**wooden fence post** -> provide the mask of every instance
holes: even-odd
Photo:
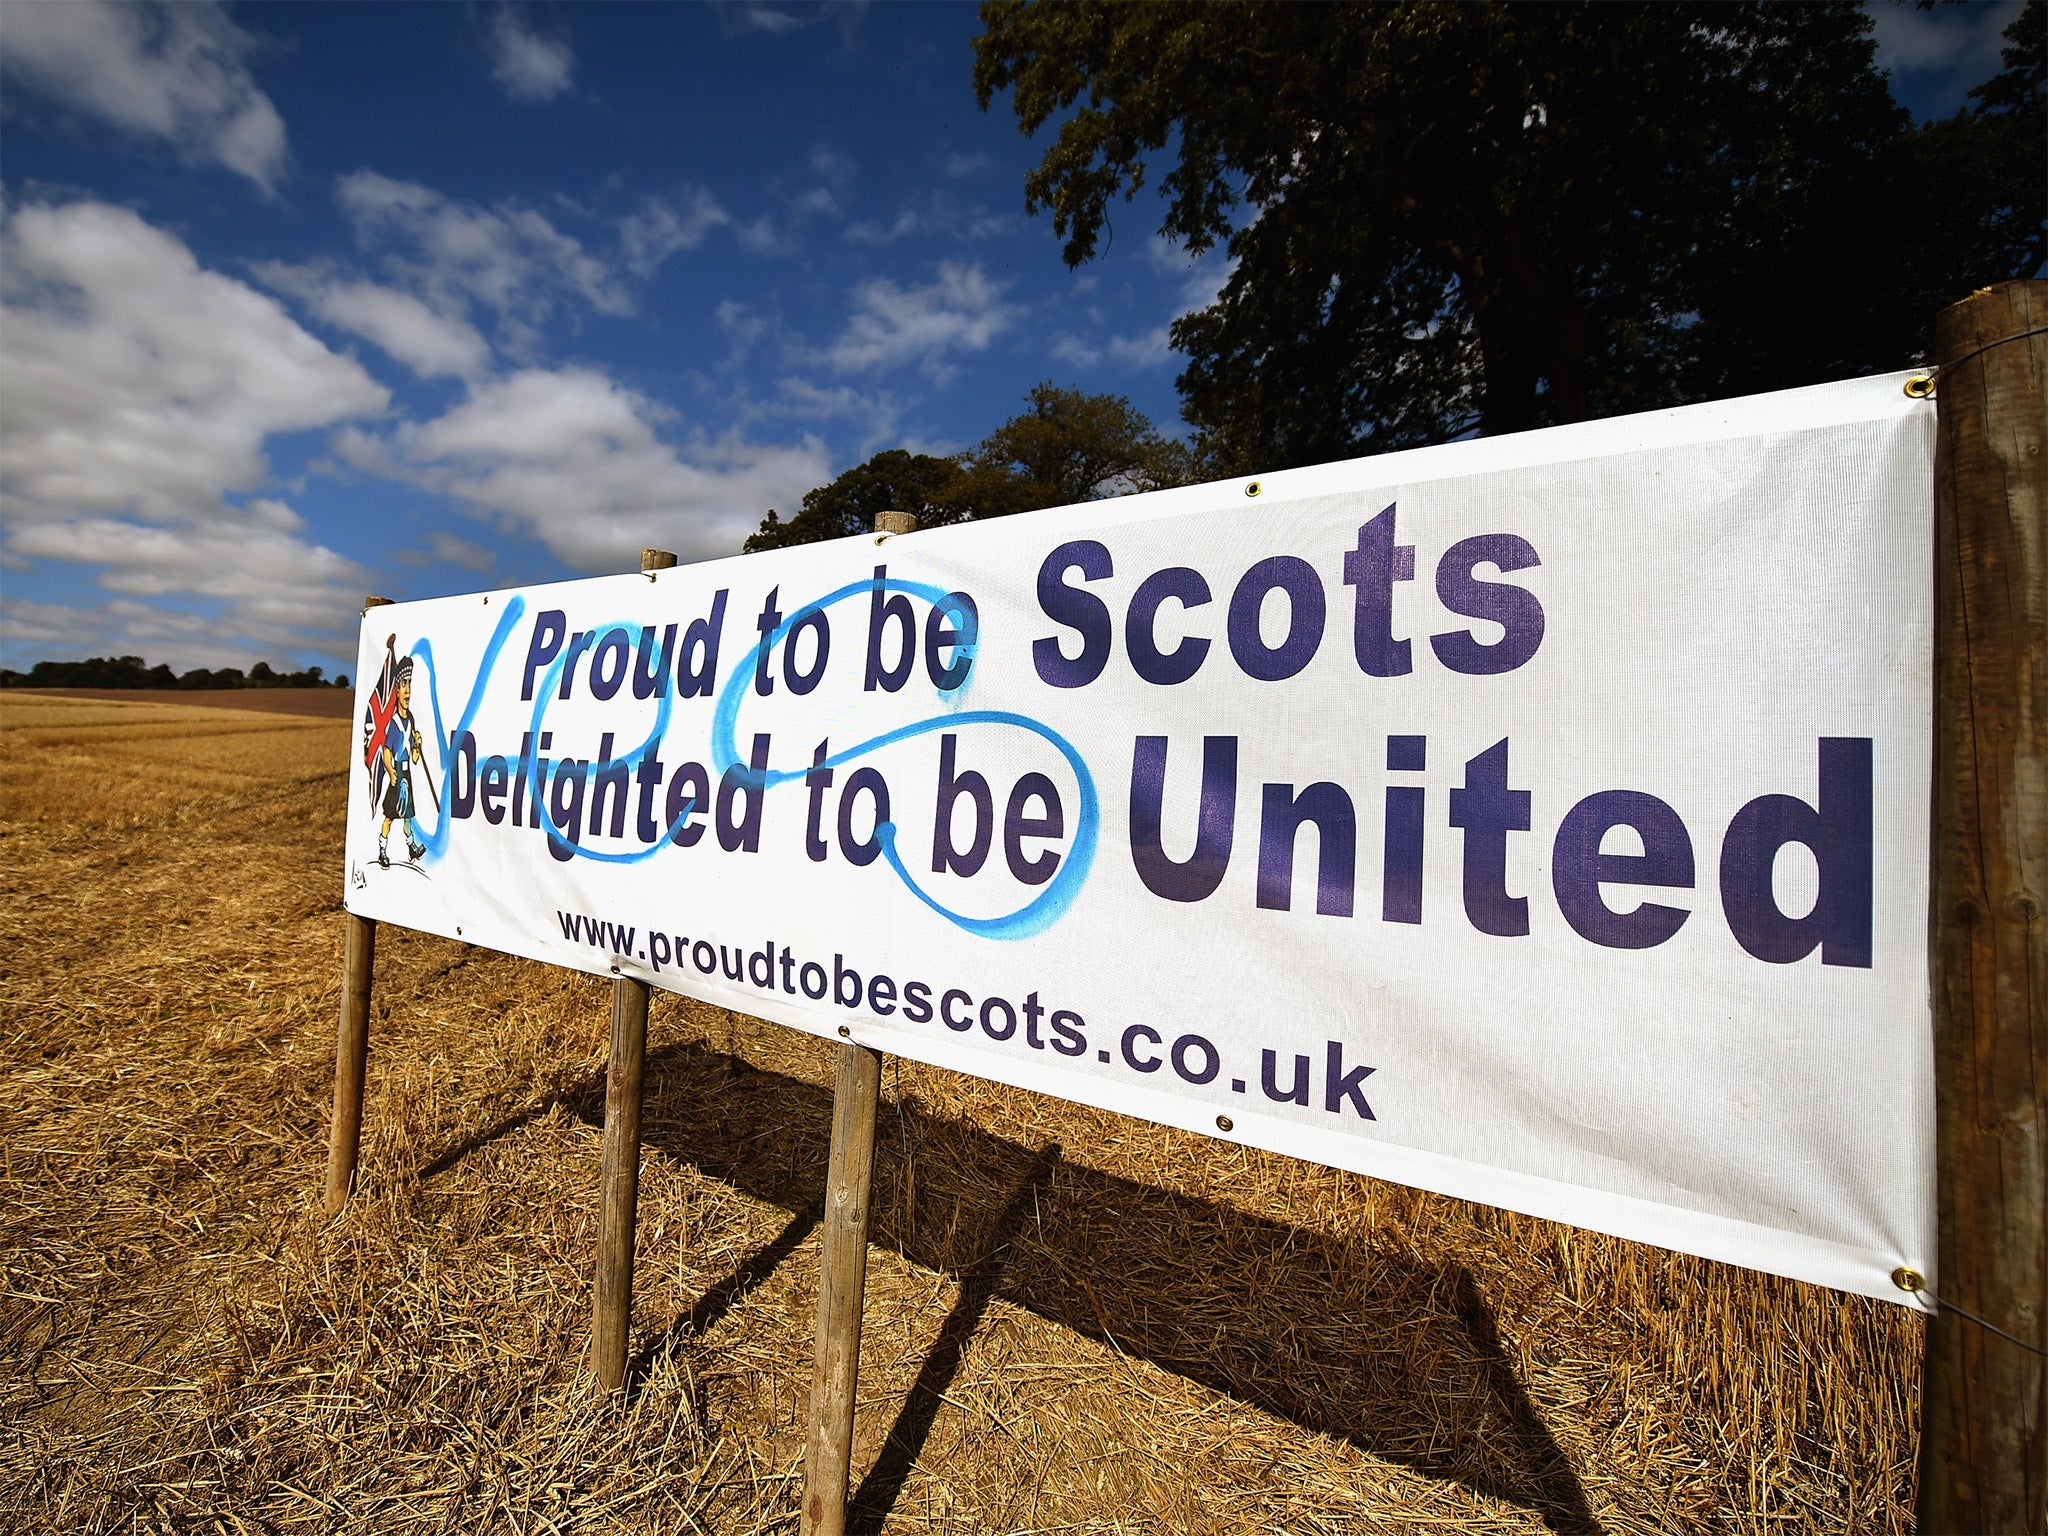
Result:
[[[1981,291],[1937,317],[1935,593],[1936,718],[1930,935],[1936,1060],[1939,1239],[1937,1289],[1943,1307],[1929,1322],[1922,1402],[1919,1520],[1921,1532],[2043,1533],[2048,1522],[2048,1210],[2048,968],[2042,905],[2048,901],[2048,372],[2048,281],[2014,281]]]
[[[823,1250],[812,1398],[805,1459],[805,1486],[801,1517],[801,1536],[843,1536],[854,1422],[881,1065],[881,1054],[850,1041],[839,1047],[824,1215]],[[914,514],[886,510],[875,518],[877,534],[915,533],[919,523]]]
[[[594,1292],[592,1356],[600,1382],[610,1392],[625,1386],[637,1224],[637,1194],[641,1150],[640,1123],[650,987],[638,979],[622,976],[614,982],[600,1186],[600,1226]],[[640,568],[645,573],[676,566],[675,553],[643,548]]]
[[[353,1189],[359,1156],[363,1095],[366,1070],[376,928],[375,921],[344,911],[344,953],[327,1176],[324,1206],[327,1216],[336,1216],[346,1204]],[[391,604],[391,599],[372,595],[364,600],[363,611]]]
[[[803,1536],[843,1536],[856,1396],[881,1059],[877,1052],[849,1041],[839,1047],[824,1220],[823,1253],[810,1425],[807,1438],[805,1492],[801,1525]]]

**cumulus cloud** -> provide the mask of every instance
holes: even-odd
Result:
[[[514,7],[503,6],[494,13],[486,29],[485,44],[494,77],[515,101],[544,102],[569,89],[574,63],[573,49],[566,37],[540,35]]]
[[[0,639],[37,647],[38,659],[57,651],[75,651],[82,656],[86,649],[101,640],[106,628],[95,610],[64,605],[0,596]]]
[[[669,411],[590,368],[528,369],[472,387],[466,399],[437,419],[400,428],[385,438],[355,431],[337,437],[335,451],[358,466],[446,494],[537,538],[568,565],[591,573],[630,569],[641,547],[668,548],[689,560],[734,553],[768,506],[788,506],[831,475],[829,459],[815,439],[794,446],[753,444],[735,436],[692,439],[681,452],[656,430],[672,423]]]
[[[2022,9],[2022,0],[1994,0],[1984,3],[1926,11],[1895,4],[1870,5],[1879,68],[1957,76],[1963,89],[1997,72],[2001,65],[2002,32]]]
[[[732,220],[708,190],[686,185],[671,195],[649,195],[615,224],[616,241],[595,252],[534,209],[510,202],[489,209],[461,202],[423,185],[362,170],[339,179],[335,194],[378,281],[327,259],[306,263],[264,262],[252,267],[259,281],[299,301],[318,319],[369,341],[422,377],[476,378],[491,370],[494,349],[472,316],[494,314],[497,339],[517,356],[531,351],[541,326],[565,298],[615,316],[634,312],[637,288],[678,252],[698,248],[709,233]]]
[[[496,562],[495,552],[489,547],[444,530],[437,529],[429,532],[422,547],[395,550],[392,556],[399,564],[421,568],[438,562],[479,573],[488,572]]]
[[[886,246],[908,238],[923,240],[985,240],[1001,234],[1009,221],[977,205],[959,203],[940,191],[927,197],[920,206],[904,207],[890,219],[867,218],[846,225],[843,237],[851,243],[872,246]]]
[[[1001,301],[1008,284],[989,279],[979,265],[944,262],[930,284],[906,288],[887,278],[875,278],[856,289],[854,312],[841,335],[826,352],[827,360],[836,371],[855,372],[917,364],[942,385],[951,374],[943,359],[953,352],[980,352],[1017,319],[1018,309]]]
[[[634,309],[631,291],[610,266],[536,210],[509,202],[491,210],[457,201],[427,187],[365,170],[341,178],[336,197],[353,224],[359,245],[382,251],[385,269],[441,313],[460,313],[469,302],[482,303],[508,318],[536,323],[563,292],[575,295],[601,313],[624,316]]]
[[[619,233],[622,261],[637,277],[648,278],[676,253],[697,248],[711,231],[733,222],[714,195],[702,188],[688,187],[675,197],[645,196],[637,210],[620,221]]]
[[[772,4],[765,0],[729,0],[713,8],[723,31],[729,36],[750,34],[780,37],[828,21],[837,21],[843,41],[850,43],[860,16],[866,7],[866,0],[820,0],[813,4]]]
[[[493,550],[444,530],[435,530],[428,535],[427,552],[433,559],[477,572],[490,570],[495,560]]]
[[[314,314],[329,324],[369,341],[423,378],[439,376],[472,377],[484,371],[490,362],[490,347],[475,327],[462,317],[439,314],[418,298],[406,292],[338,275],[326,264],[260,263],[252,270],[269,287],[301,299]]]
[[[62,207],[32,205],[11,213],[0,230],[0,318],[4,318],[5,368],[0,370],[0,508],[6,514],[9,561],[45,559],[99,565],[101,586],[134,596],[212,599],[211,637],[288,647],[340,632],[364,578],[349,560],[307,539],[299,515],[282,501],[256,495],[269,475],[266,438],[383,412],[388,395],[353,359],[333,353],[293,321],[272,297],[198,264],[183,243],[124,209],[84,202]]]
[[[1157,366],[1171,361],[1171,345],[1168,327],[1161,326],[1132,336],[1109,336],[1098,344],[1071,334],[1061,336],[1051,350],[1055,358],[1077,366],[1092,367],[1102,362],[1105,356],[1128,367],[1138,368]]]
[[[287,151],[284,123],[268,97],[257,87],[244,62],[255,41],[209,4],[136,5],[104,0],[69,0],[61,4],[13,4],[0,7],[0,66],[16,81],[130,132],[164,140],[191,162],[217,162],[272,193],[284,173]]]

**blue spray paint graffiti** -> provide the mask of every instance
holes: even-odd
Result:
[[[874,829],[888,866],[919,901],[966,932],[990,939],[1017,940],[1042,932],[1067,911],[1090,872],[1099,836],[1100,806],[1093,776],[1080,752],[1055,730],[1027,716],[1004,710],[966,710],[959,707],[974,674],[970,665],[956,688],[935,690],[941,714],[878,734],[842,750],[818,764],[755,774],[735,749],[739,713],[764,647],[769,654],[805,618],[876,588],[871,579],[848,584],[788,614],[777,628],[748,651],[731,670],[715,702],[709,745],[713,778],[732,771],[741,783],[764,792],[821,767],[836,767],[905,740],[938,731],[983,724],[1020,729],[1040,737],[1060,752],[1076,776],[1079,797],[1073,841],[1053,880],[1026,905],[998,917],[978,918],[952,910],[917,882],[897,851],[895,824],[884,821]],[[431,644],[424,636],[409,648],[425,671],[444,795],[456,760],[456,743],[471,730],[487,685],[512,630],[527,608],[522,595],[511,597],[482,657],[465,706],[452,734],[445,729]],[[672,845],[671,836],[700,808],[692,797],[651,847],[627,852],[607,852],[570,842],[544,813],[539,823],[558,854],[610,864],[641,864]],[[521,763],[524,775],[539,787],[546,783],[538,746],[547,709],[569,657],[557,657],[537,683]],[[931,584],[888,578],[880,585],[948,608],[960,637],[955,654],[971,661],[979,643],[974,613],[944,602],[951,594]],[[613,760],[638,767],[664,743],[673,711],[672,689],[662,687],[648,737]],[[440,806],[422,859],[430,864],[444,854],[450,825],[446,806]],[[593,638],[620,632],[630,638],[634,623],[622,620],[593,625]]]
[[[733,770],[749,781],[758,777],[762,790],[800,779],[816,767],[835,767],[914,736],[970,725],[993,724],[1025,730],[1044,739],[1061,753],[1076,775],[1080,799],[1073,842],[1054,879],[1033,900],[1013,912],[992,918],[974,918],[950,909],[919,884],[896,851],[894,823],[882,822],[875,830],[890,868],[919,901],[967,932],[991,939],[1016,940],[1042,932],[1065,913],[1087,878],[1098,842],[1100,815],[1098,794],[1085,760],[1073,745],[1045,724],[1014,712],[962,710],[956,708],[973,679],[973,668],[966,669],[960,686],[937,694],[947,713],[882,733],[833,754],[820,764],[753,775],[738,753],[736,743],[738,715],[763,647],[769,652],[803,619],[853,597],[875,591],[876,583],[865,578],[846,585],[787,615],[773,632],[749,650],[729,675],[714,710],[710,748],[714,776]],[[906,592],[939,607],[950,594],[930,584],[885,577],[882,590]],[[960,655],[972,658],[979,640],[973,615],[956,609],[953,618],[961,628]]]
[[[465,706],[452,735],[446,731],[438,696],[438,676],[430,641],[422,635],[408,649],[427,674],[429,706],[432,714],[437,757],[441,767],[440,785],[443,798],[448,794],[455,741],[471,729],[499,655],[526,606],[522,597],[516,594],[509,600],[481,659]],[[422,855],[423,863],[432,864],[445,852],[450,820],[444,803],[438,805],[434,827],[425,839],[427,851]]]

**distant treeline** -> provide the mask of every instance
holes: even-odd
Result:
[[[276,672],[267,662],[257,662],[246,674],[241,668],[195,669],[177,675],[166,663],[150,667],[141,656],[124,656],[113,658],[97,657],[75,662],[39,661],[26,673],[0,668],[0,688],[192,689],[291,688],[347,688],[350,681],[345,673],[328,680],[319,665],[289,673]]]

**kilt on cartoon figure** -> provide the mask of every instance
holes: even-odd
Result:
[[[417,763],[425,774],[422,743],[411,709],[411,682],[415,664],[412,655],[396,656],[394,635],[388,638],[384,664],[364,718],[364,761],[370,772],[371,802],[382,813],[377,860],[380,867],[391,868],[387,842],[394,821],[404,827],[408,863],[415,863],[426,850],[416,821],[413,768]]]

